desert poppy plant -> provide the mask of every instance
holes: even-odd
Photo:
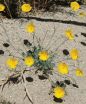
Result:
[[[86,12],[80,12],[79,15],[79,17],[85,17],[86,16]]]
[[[71,1],[70,6],[73,11],[77,11],[80,7],[79,3],[75,1],[73,2],[72,3]]]
[[[28,24],[27,23],[26,30],[27,32],[31,33],[35,32],[35,26],[32,22]]]
[[[75,75],[79,77],[82,77],[84,75],[83,71],[79,68],[78,67],[75,71]]]
[[[0,4],[0,12],[4,11],[5,7],[3,4]]]
[[[38,55],[40,60],[44,61],[48,60],[49,56],[48,52],[46,51],[41,51],[41,53],[40,51]]]
[[[30,4],[24,4],[21,6],[21,10],[24,12],[28,12],[31,11],[32,8]]]
[[[56,98],[63,98],[65,95],[65,91],[62,87],[58,87],[57,85],[56,89],[55,87],[53,93]]]
[[[17,67],[18,61],[16,58],[8,58],[6,62],[7,66],[11,69],[15,69]]]
[[[62,62],[59,63],[57,68],[59,73],[62,74],[68,74],[69,73],[68,66],[66,63]]]
[[[24,61],[26,63],[24,64],[30,67],[35,63],[33,62],[35,62],[33,57],[31,56],[27,56]]]
[[[77,49],[75,48],[70,51],[70,56],[73,60],[77,60],[79,57],[79,53]]]
[[[66,37],[70,40],[73,40],[74,39],[74,35],[72,29],[67,29],[65,32]]]

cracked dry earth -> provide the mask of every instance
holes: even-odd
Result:
[[[61,57],[57,59],[61,61],[65,58],[65,61],[70,64],[75,64],[74,61],[68,61],[62,52],[63,49],[67,49],[70,50],[75,47],[79,50],[80,50],[80,54],[79,65],[82,70],[83,68],[84,73],[86,74],[86,46],[81,44],[81,42],[86,42],[86,38],[84,35],[86,35],[86,26],[80,26],[72,24],[69,24],[57,22],[44,22],[33,20],[32,20],[34,23],[36,27],[36,36],[40,38],[41,45],[45,48],[53,51],[64,41],[65,37],[64,33],[67,28],[72,28],[75,36],[75,41],[77,42],[71,41],[67,41],[59,47],[57,54],[61,55],[59,56]],[[14,56],[21,57],[21,54],[20,54],[23,50],[25,53],[27,49],[28,51],[27,47],[24,46],[23,41],[25,39],[29,39],[27,40],[32,41],[32,37],[31,34],[27,33],[26,34],[25,27],[28,22],[30,22],[26,19],[10,20],[6,19],[3,19],[3,25],[0,21],[0,49],[4,50],[4,55],[0,56],[0,80],[5,78],[9,73],[5,64],[6,58],[7,60],[9,49]],[[33,100],[34,104],[55,104],[57,103],[53,101],[52,95],[50,95],[48,94],[51,86],[49,81],[47,80],[39,80],[38,76],[35,75],[33,69],[29,74],[28,72],[28,76],[30,76],[33,78],[33,82],[27,82],[27,84],[28,90]],[[76,77],[74,73],[74,69],[71,65],[69,76],[73,77],[76,81],[79,87],[80,88],[75,88],[71,86],[67,86],[66,91],[67,91],[67,95],[64,98],[64,102],[61,104],[86,104],[86,75],[84,77],[80,78]],[[26,97],[24,100],[25,94],[24,88],[22,83],[18,83],[20,84],[16,84],[6,85],[3,91],[4,92],[0,91],[0,95],[3,99],[7,99],[6,100],[16,104],[30,104],[29,100]],[[44,14],[44,18],[48,18],[66,20],[76,21],[86,23],[86,17],[81,18],[76,15],[75,16],[71,16],[67,14],[58,12],[59,13],[52,15],[54,16],[45,16]],[[7,50],[4,46],[3,48],[3,43],[9,42],[10,39],[10,45],[8,49]],[[51,77],[54,79],[56,78],[60,80],[64,79],[60,77],[56,74],[55,74]],[[17,68],[24,68],[24,66],[20,61],[20,67]],[[51,37],[54,31],[54,27],[55,29],[55,33],[51,39]],[[3,26],[5,27],[6,31],[4,31]],[[46,34],[46,38],[44,39],[45,34]],[[83,35],[84,32],[85,34]],[[36,40],[35,43],[36,45]],[[63,35],[63,39],[62,37]]]

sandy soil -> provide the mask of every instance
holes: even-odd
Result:
[[[60,56],[61,57],[57,59],[59,60],[63,60],[61,59],[67,58],[62,54],[62,50],[66,48],[69,50],[75,47],[80,50],[80,60],[79,58],[80,67],[86,74],[86,47],[80,44],[81,40],[82,41],[86,42],[86,37],[82,36],[81,33],[86,33],[86,26],[82,26],[71,24],[62,23],[58,22],[46,22],[42,21],[30,20],[33,21],[36,27],[36,36],[40,38],[41,40],[41,45],[45,48],[47,49],[48,48],[53,51],[54,50],[63,42],[65,38],[64,33],[67,28],[72,28],[75,35],[75,42],[66,41],[60,48],[59,46],[59,51],[57,52]],[[23,50],[25,53],[27,49],[28,50],[23,44],[23,40],[26,39],[32,41],[32,37],[31,34],[30,34],[25,31],[25,28],[26,24],[31,21],[29,21],[25,19],[13,20],[3,19],[3,24],[0,21],[0,49],[3,49],[5,52],[6,53],[2,56],[0,56],[0,79],[4,79],[9,72],[5,64],[5,60],[7,59],[8,55],[8,50],[10,50],[11,51],[13,55],[20,57],[22,56],[20,54]],[[27,82],[27,84],[28,90],[33,99],[34,104],[56,104],[53,100],[52,98],[53,97],[48,94],[51,86],[49,81],[47,80],[39,80],[38,76],[35,75],[33,71],[27,74],[30,76],[34,79],[33,82]],[[74,78],[79,86],[79,88],[78,89],[71,86],[67,86],[66,90],[67,92],[67,96],[65,96],[64,101],[62,104],[86,104],[86,76],[85,76],[82,78],[77,78],[74,74],[74,68],[72,67],[70,67],[70,71],[71,70],[69,75]],[[4,92],[0,92],[0,96],[1,96],[11,102],[18,104],[30,104],[30,103],[27,98],[24,100],[25,93],[23,84],[21,83],[20,83],[16,85],[11,84],[10,86],[6,85],[3,91]],[[77,12],[74,16],[69,14],[70,13],[65,13],[65,11],[69,11],[68,7],[67,10],[66,8],[62,14],[62,12],[58,12],[54,14],[52,12],[51,14],[47,13],[43,14],[44,15],[38,14],[37,17],[44,18],[48,18],[60,20],[68,20],[86,23],[86,16],[84,17],[79,17]],[[2,44],[9,41],[10,39],[10,46],[8,49],[4,48]],[[63,79],[56,74],[52,76],[53,79],[57,78],[57,79],[61,80]],[[66,62],[70,64],[74,64],[74,62],[66,60]],[[53,34],[53,38],[51,38],[54,31],[54,27],[56,31],[54,35]],[[24,68],[20,61],[20,67],[18,68]],[[85,7],[84,9],[83,7],[80,11],[86,11]],[[4,26],[7,32],[7,34],[3,29],[3,26]],[[43,40],[46,33],[47,31],[47,34],[45,39],[43,42]],[[62,36],[64,37],[62,38],[58,38]],[[7,38],[6,33],[8,36]],[[18,52],[16,51],[17,49],[18,51]],[[76,36],[77,34],[77,38]]]

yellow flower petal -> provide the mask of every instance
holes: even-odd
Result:
[[[80,77],[84,76],[84,74],[82,70],[78,68],[75,70],[75,72],[76,76]]]
[[[28,12],[32,10],[32,8],[30,4],[23,4],[21,7],[22,11],[24,12]]]
[[[35,32],[35,25],[33,23],[29,23],[26,27],[26,31],[31,33]]]
[[[70,6],[73,11],[77,11],[80,7],[79,3],[75,1],[73,2],[71,2]]]
[[[80,12],[79,15],[79,17],[85,17],[86,15],[86,13],[84,12]]]
[[[79,54],[78,50],[74,48],[74,50],[73,48],[70,52],[70,56],[73,60],[77,60],[79,58]]]
[[[10,58],[8,59],[7,59],[6,63],[9,68],[14,69],[17,67],[18,61],[18,60],[14,58]]]
[[[48,60],[49,56],[48,52],[46,51],[43,51],[39,52],[38,56],[39,54],[39,59],[43,61],[44,61]]]
[[[4,11],[5,7],[3,4],[0,4],[0,12]]]
[[[61,87],[58,87],[54,88],[54,89],[53,93],[56,98],[63,98],[65,95],[65,90]]]
[[[74,39],[74,35],[72,31],[72,29],[67,29],[65,32],[66,37],[70,40],[73,40]]]
[[[68,66],[66,63],[61,62],[59,63],[57,68],[59,73],[62,74],[68,74],[69,73]]]
[[[34,63],[35,62],[33,57],[31,56],[27,56],[24,61],[27,66],[31,67]]]

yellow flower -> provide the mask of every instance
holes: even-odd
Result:
[[[74,39],[74,35],[71,29],[67,29],[65,32],[66,37],[70,40],[73,40]]]
[[[83,71],[81,69],[77,68],[75,72],[76,76],[81,77],[84,75]]]
[[[39,52],[38,56],[39,54],[39,59],[43,61],[44,61],[48,60],[49,56],[48,52],[46,51],[43,51]]]
[[[21,8],[23,12],[27,12],[31,11],[32,8],[30,4],[23,4],[21,7]]]
[[[33,57],[31,56],[27,56],[24,61],[27,66],[31,67],[34,63],[35,62]]]
[[[0,12],[4,11],[5,7],[3,4],[0,4]]]
[[[18,64],[18,60],[14,58],[10,58],[8,59],[7,59],[6,63],[9,68],[14,69],[16,68]]]
[[[63,98],[65,95],[65,90],[61,87],[58,87],[54,88],[54,89],[53,93],[56,98]]]
[[[75,1],[73,2],[71,2],[70,6],[73,11],[77,11],[80,7],[79,3]]]
[[[35,25],[32,23],[28,24],[26,27],[26,31],[31,33],[35,32]]]
[[[79,54],[78,50],[74,48],[74,50],[73,48],[70,52],[70,56],[73,60],[77,60],[79,58]]]
[[[68,66],[66,63],[60,62],[58,65],[58,72],[62,74],[68,74],[69,73]]]
[[[86,13],[84,12],[80,12],[79,15],[81,17],[85,17],[86,15]]]

